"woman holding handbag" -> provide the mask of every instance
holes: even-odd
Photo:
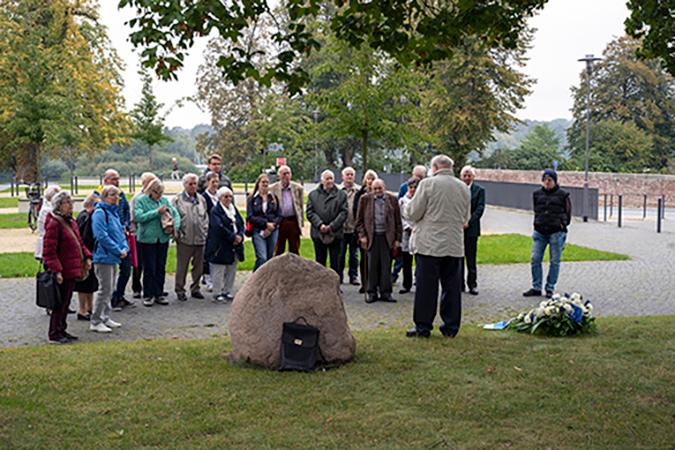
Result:
[[[144,193],[136,200],[134,208],[134,218],[138,226],[136,237],[137,245],[141,255],[143,268],[143,306],[150,307],[155,304],[168,305],[168,302],[164,296],[165,269],[169,243],[176,229],[180,229],[180,216],[178,212],[163,195],[164,191],[164,185],[160,180],[155,178],[147,186]]]
[[[52,210],[45,219],[45,232],[42,249],[43,262],[48,271],[55,273],[61,300],[60,304],[52,310],[49,329],[49,342],[63,344],[79,339],[68,333],[66,320],[71,299],[76,280],[85,278],[91,267],[91,253],[84,244],[75,221],[72,217],[73,203],[69,194],[62,190],[52,198]]]
[[[278,236],[278,227],[281,221],[281,216],[279,210],[279,199],[269,191],[269,177],[265,174],[261,174],[257,178],[253,192],[247,199],[247,228],[251,228],[250,232],[255,252],[256,258],[253,270],[254,272],[262,265],[274,256],[274,252]]]

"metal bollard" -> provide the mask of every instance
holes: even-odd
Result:
[[[643,196],[643,219],[645,219],[647,215],[647,196],[645,193]]]
[[[244,181],[245,187],[245,196],[248,197],[248,176],[246,173],[245,178],[245,183]]]
[[[662,217],[662,213],[661,213],[663,206],[663,202],[661,198],[659,198],[657,202],[657,233],[661,233],[661,228],[662,224],[661,223]]]
[[[71,196],[74,195],[74,178],[72,175],[70,178],[70,192]]]
[[[14,180],[12,177],[10,180],[10,187],[11,197],[14,197],[14,188],[15,190]]]
[[[621,228],[622,226],[622,196],[620,193],[618,196],[618,227]]]
[[[661,216],[664,221],[666,219],[665,214],[665,195],[662,195],[661,197],[662,201],[661,210]]]
[[[79,194],[79,176],[75,176],[75,190],[76,194]]]
[[[103,183],[103,178],[100,174],[99,179],[99,185],[102,185]]]
[[[604,222],[607,222],[607,195],[605,192],[604,197]]]

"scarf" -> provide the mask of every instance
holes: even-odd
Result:
[[[232,225],[235,233],[239,232],[238,231],[236,224],[236,210],[233,203],[232,203],[227,207],[221,202],[219,202],[219,204],[225,213],[228,218],[232,221]]]

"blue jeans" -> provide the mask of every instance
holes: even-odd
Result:
[[[560,267],[560,261],[566,238],[566,232],[561,231],[550,235],[545,235],[540,233],[535,230],[532,236],[533,241],[531,259],[532,289],[541,290],[543,278],[542,261],[547,245],[549,246],[550,260],[550,265],[546,283],[545,290],[553,292],[558,279]]]
[[[261,235],[259,230],[255,231],[252,236],[253,246],[255,251],[256,259],[253,269],[254,273],[257,269],[274,256],[274,251],[278,236],[279,231],[276,228],[266,239]]]
[[[132,266],[131,262],[131,258],[132,257],[128,256],[120,260],[122,261],[119,266],[119,274],[117,280],[116,289],[112,296],[112,300],[111,302],[113,307],[117,305],[120,299],[124,297],[124,294],[129,280],[131,275],[131,270]]]

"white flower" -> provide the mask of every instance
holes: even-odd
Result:
[[[573,301],[581,301],[582,297],[580,294],[575,292],[575,293],[572,294],[570,298]]]
[[[552,298],[554,301],[558,300],[562,299],[561,298],[560,294],[557,293],[553,295]]]
[[[563,307],[566,313],[571,313],[573,310],[572,306],[569,304],[564,304]]]
[[[532,323],[531,315],[529,314],[527,314],[524,319],[524,321],[527,325],[528,324]]]
[[[539,306],[542,308],[546,307],[548,303],[547,301],[543,301],[541,302],[540,302]]]

